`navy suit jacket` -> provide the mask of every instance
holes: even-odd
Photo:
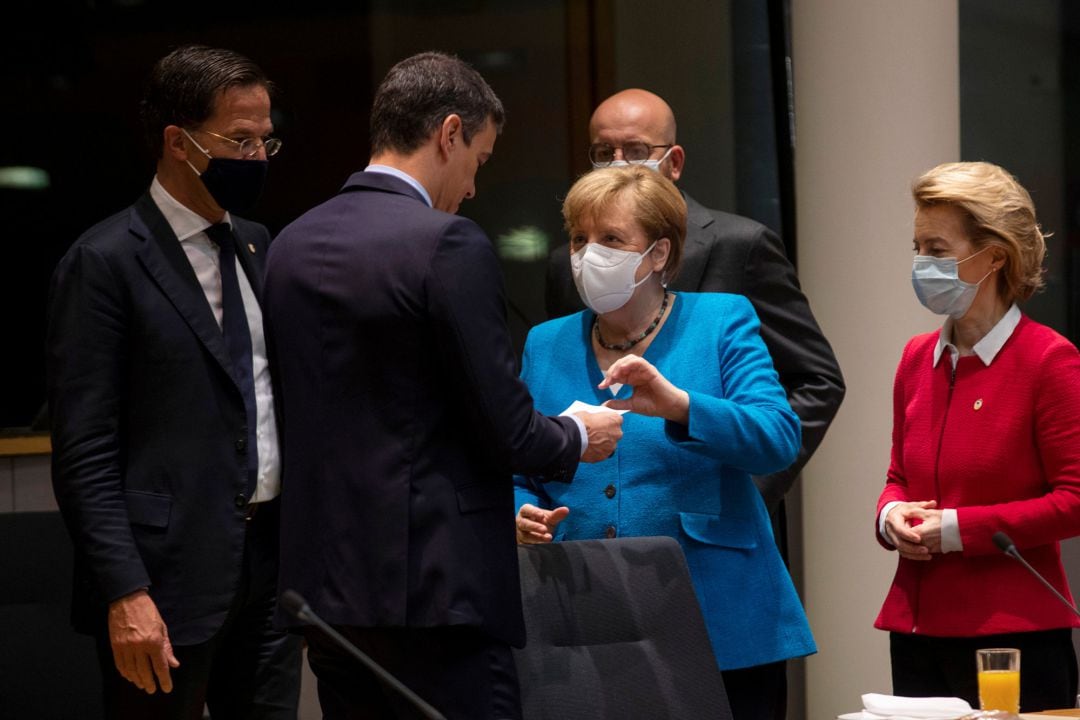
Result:
[[[706,208],[684,193],[688,211],[687,229],[680,269],[670,288],[692,292],[721,292],[745,295],[753,305],[761,323],[761,333],[791,404],[802,424],[802,446],[795,462],[784,471],[754,478],[770,510],[774,511],[822,440],[845,395],[844,379],[832,350],[817,323],[778,236],[755,220]],[[572,279],[568,249],[565,244],[555,248],[549,256],[545,301],[549,318],[565,315],[584,309]]]
[[[365,627],[476,626],[514,645],[524,641],[515,538],[512,471],[569,481],[577,467],[581,439],[572,419],[540,416],[516,371],[516,361],[505,320],[504,291],[499,263],[489,240],[473,221],[430,208],[407,182],[385,174],[362,172],[352,175],[338,195],[307,213],[280,233],[269,256],[265,294],[265,324],[283,420],[282,548],[279,587],[299,590],[315,611],[332,624]]]
[[[147,586],[176,646],[205,642],[221,627],[239,584],[245,536],[244,506],[253,489],[248,487],[246,416],[241,392],[230,375],[224,338],[183,248],[148,193],[136,204],[91,228],[69,249],[54,273],[50,292],[47,349],[48,391],[52,424],[52,470],[55,495],[75,546],[77,571],[72,613],[78,630],[102,632],[107,602]],[[232,217],[238,256],[258,297],[269,235],[265,227]]]

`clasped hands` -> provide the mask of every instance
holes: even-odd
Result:
[[[885,526],[900,555],[905,558],[917,561],[930,561],[933,554],[941,552],[941,533],[942,511],[938,509],[936,501],[921,501],[919,502],[901,502],[891,508],[885,519]]]

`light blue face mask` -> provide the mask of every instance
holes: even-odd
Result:
[[[657,159],[649,159],[638,162],[639,161],[632,162],[624,160],[613,160],[607,164],[599,164],[593,163],[594,170],[609,167],[620,167],[641,166],[646,167],[656,172],[659,172],[659,167],[662,162],[668,158],[672,151],[673,147],[667,150],[664,155]]]
[[[989,249],[988,246],[960,261],[955,258],[938,258],[931,256],[915,256],[913,261],[912,282],[915,293],[922,305],[935,314],[947,315],[955,320],[961,318],[967,313],[976,296],[980,285],[996,268],[993,268],[976,283],[972,284],[961,280],[958,275],[958,265]]]

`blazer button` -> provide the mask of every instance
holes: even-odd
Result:
[[[240,493],[241,494],[237,494],[234,500],[235,506],[238,508],[244,508],[247,504],[247,500],[244,494]]]
[[[242,453],[246,452],[247,446],[247,438],[240,438],[235,441],[235,446],[238,453]]]
[[[609,484],[604,490],[604,494],[608,499],[612,499],[616,494],[616,488],[612,485]]]
[[[608,539],[612,539],[616,537],[617,532],[614,526],[608,526],[605,530],[605,537]]]

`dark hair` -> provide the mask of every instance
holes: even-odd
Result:
[[[438,52],[425,52],[400,61],[389,72],[376,92],[371,115],[371,142],[373,155],[388,150],[404,153],[411,153],[427,140],[449,115],[456,114],[462,119],[464,142],[469,145],[474,135],[483,130],[489,118],[494,124],[497,132],[501,131],[506,116],[501,101],[479,73],[459,58]]]
[[[140,112],[147,143],[153,157],[160,158],[163,151],[163,129],[170,124],[187,128],[198,126],[213,114],[219,94],[233,87],[262,86],[270,93],[273,86],[260,68],[249,59],[233,51],[197,45],[188,45],[177,48],[156,63],[147,81],[140,107]]]

